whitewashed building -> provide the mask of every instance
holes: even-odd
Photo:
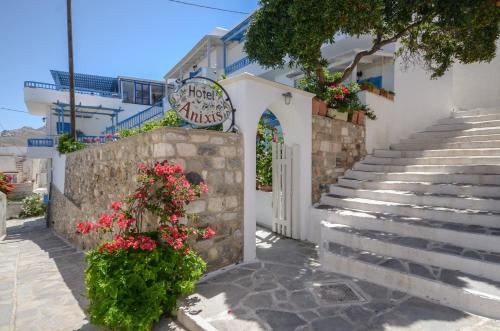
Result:
[[[115,78],[76,73],[75,78],[75,90],[77,133],[79,141],[92,141],[104,139],[105,135],[121,129],[137,127],[145,121],[163,117],[163,100],[165,93],[165,83],[160,81],[119,76]],[[66,72],[51,70],[54,83],[47,83],[28,81],[24,82],[24,99],[30,114],[44,117],[47,136],[28,139],[27,143],[28,149],[27,156],[31,158],[51,158],[59,135],[70,131],[69,102],[69,74]]]

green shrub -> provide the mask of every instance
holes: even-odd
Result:
[[[171,111],[166,112],[165,116],[161,119],[147,122],[142,126],[138,128],[126,129],[119,131],[119,137],[122,138],[132,136],[159,128],[164,127],[178,127],[182,125],[182,120],[175,111],[171,110]]]
[[[164,311],[172,311],[176,306],[176,298],[181,295],[189,295],[194,289],[195,283],[201,276],[206,267],[205,261],[193,251],[185,255],[181,252],[168,247],[166,248],[157,248],[151,251],[135,250],[118,250],[113,253],[96,250],[90,251],[86,257],[88,268],[85,275],[89,300],[88,312],[92,323],[114,330],[150,331],[154,322],[159,320]]]
[[[70,153],[85,148],[85,144],[81,142],[77,141],[74,140],[69,134],[65,133],[61,135],[60,134],[58,141],[57,150],[62,154]]]
[[[40,194],[34,194],[32,195],[27,197],[22,200],[22,206],[21,211],[19,215],[21,218],[25,218],[30,217],[39,216],[44,214],[46,210],[46,206],[47,205],[43,204],[42,197]]]

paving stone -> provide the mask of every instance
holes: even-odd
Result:
[[[244,305],[250,308],[268,308],[272,307],[273,299],[270,293],[264,292],[266,293],[261,293],[253,294],[249,295],[243,302]]]
[[[312,322],[311,327],[312,325],[312,330],[317,331],[343,331],[354,330],[354,326],[341,317],[337,316],[332,316],[334,317],[330,317],[316,320],[317,321]]]
[[[285,290],[280,290],[282,289],[274,291],[274,294],[277,300],[281,301],[285,301],[289,299],[288,298],[287,291]]]
[[[394,259],[390,259],[384,262],[385,263],[379,264],[384,267],[407,273],[407,269],[406,267],[401,261]]]
[[[313,295],[308,291],[307,290],[304,290],[300,291],[292,292],[290,296],[290,301],[298,307],[308,309],[312,309],[318,306],[318,304],[315,299]]]
[[[421,265],[413,263],[409,263],[409,270],[411,274],[430,279],[435,279],[434,275],[425,267]]]
[[[294,313],[272,310],[259,309],[255,312],[261,319],[267,322],[271,327],[273,331],[288,331],[293,330],[302,325],[306,324],[306,321],[298,316]]]

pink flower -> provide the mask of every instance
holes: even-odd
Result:
[[[203,239],[208,239],[214,236],[215,235],[215,231],[209,227],[207,227],[204,232],[203,237],[202,235]]]
[[[94,228],[94,224],[92,222],[86,221],[84,222],[78,223],[76,226],[77,232],[83,234],[87,234]]]
[[[111,204],[111,209],[116,210],[114,211],[118,211],[120,210],[122,206],[122,202],[117,201],[113,201]]]
[[[205,182],[201,182],[200,185],[200,189],[202,193],[207,193],[208,191],[208,187],[206,183]]]
[[[99,225],[105,229],[109,229],[111,228],[113,223],[113,219],[110,215],[106,214],[103,214],[99,219],[97,222]]]

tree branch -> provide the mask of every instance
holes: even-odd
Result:
[[[396,41],[406,33],[413,28],[419,25],[424,22],[425,18],[423,18],[409,25],[404,29],[392,37],[384,40],[382,40],[382,34],[378,33],[374,41],[372,48],[368,50],[364,50],[357,53],[354,58],[348,66],[344,71],[342,77],[336,83],[343,81],[348,77],[349,77],[354,69],[363,57],[374,54],[384,46],[391,43]]]

